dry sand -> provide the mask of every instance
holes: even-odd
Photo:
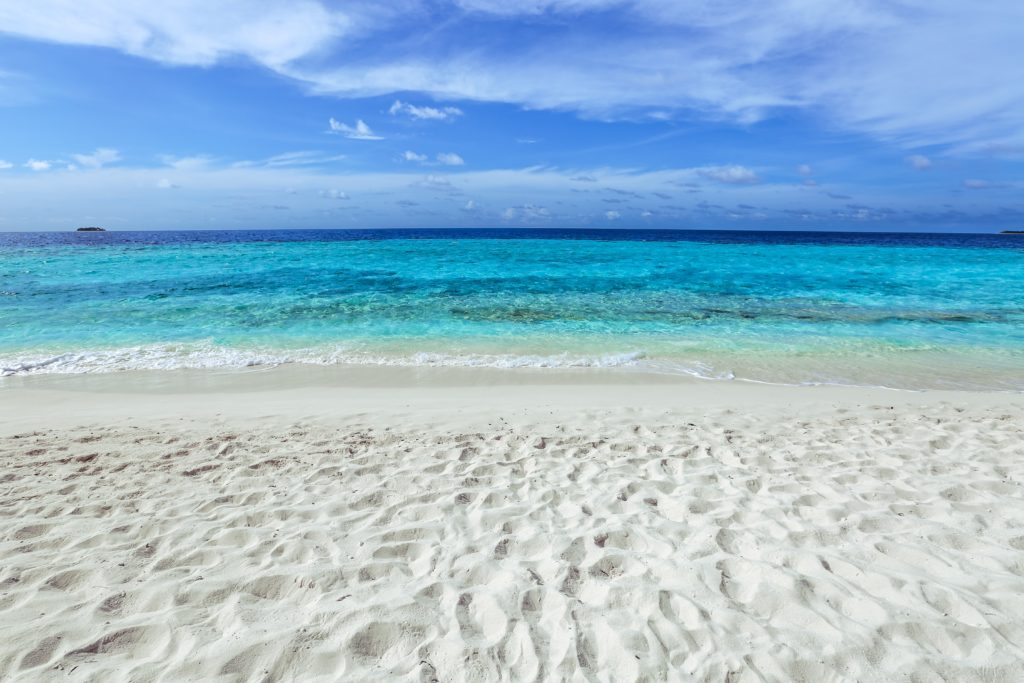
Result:
[[[83,378],[33,378],[0,384],[0,679],[126,681],[407,680],[1024,681],[1024,398],[1015,395],[770,387],[600,374],[280,371],[225,374],[173,373]]]

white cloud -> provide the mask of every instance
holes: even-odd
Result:
[[[463,115],[463,111],[457,107],[449,106],[438,108],[426,106],[418,106],[396,100],[389,109],[389,114],[394,115],[404,114],[413,119],[420,120],[446,120],[455,118]]]
[[[108,148],[98,148],[91,154],[71,154],[72,158],[76,161],[78,165],[88,168],[96,169],[121,160],[120,154],[117,150]]]
[[[414,152],[415,151],[407,150],[402,155],[402,159],[406,161],[413,162],[425,165],[460,166],[465,164],[464,159],[459,155],[455,153],[438,153],[435,158],[435,162],[429,162],[427,155]]]
[[[337,189],[330,189],[321,191],[320,195],[325,198],[329,199],[340,200],[348,200],[350,199],[349,195],[345,192],[341,191]]]
[[[13,168],[13,164],[4,160],[0,160],[0,170],[4,170]]]
[[[453,166],[460,166],[466,164],[462,157],[454,153],[439,153],[436,157],[438,163],[442,165]]]
[[[319,91],[350,96],[414,90],[440,97],[509,102],[532,108],[574,110],[596,118],[629,117],[640,111],[693,112],[746,124],[764,118],[781,108],[800,108],[826,118],[832,125],[908,145],[942,143],[969,146],[1024,142],[1024,84],[1006,77],[1005,64],[1024,62],[1024,48],[1017,28],[1024,23],[1024,2],[996,0],[981,7],[953,0],[921,0],[845,2],[841,0],[767,0],[757,3],[729,0],[713,3],[624,0],[620,2],[545,2],[505,5],[481,3],[478,11],[495,13],[494,21],[512,21],[516,13],[581,15],[604,8],[623,28],[613,34],[581,21],[536,19],[517,42],[455,39],[467,30],[457,21],[422,50],[393,53],[352,64],[301,73]]]
[[[135,0],[35,0],[28,2],[0,2],[0,25],[5,33],[54,42],[114,48],[130,54],[170,64],[208,66],[232,57],[243,57],[271,68],[279,68],[288,63],[324,49],[354,29],[363,10],[356,6],[344,13],[330,9],[318,0],[263,0],[256,5],[246,0],[220,0],[213,4],[200,0],[166,0],[162,2],[139,2]]]
[[[455,0],[455,4],[469,11],[509,16],[520,15],[539,15],[547,12],[575,14],[587,9],[605,9],[616,5],[623,4],[622,0]]]
[[[1020,185],[1016,183],[998,182],[980,179],[968,179],[963,181],[963,186],[968,189],[978,190],[979,189],[987,189],[1008,188]]]
[[[156,187],[160,189],[176,189],[180,186],[173,183],[170,179],[166,178],[161,178],[156,182]]]
[[[420,180],[413,183],[412,187],[422,188],[450,195],[460,194],[462,190],[455,186],[451,181],[444,177],[431,174]]]
[[[808,176],[812,174],[813,170],[811,166],[807,164],[801,164],[797,166],[797,173],[804,176]]]
[[[51,169],[51,162],[44,160],[37,160],[33,158],[28,160],[24,165],[25,167],[35,171],[43,171]]]
[[[704,177],[719,182],[729,184],[755,184],[761,181],[758,176],[753,170],[746,167],[738,165],[728,165],[726,166],[711,166],[698,169],[698,173]]]
[[[501,216],[504,221],[516,221],[524,223],[536,223],[549,221],[552,217],[550,210],[543,206],[539,206],[532,204],[509,207],[502,211]]]
[[[911,155],[903,160],[915,170],[922,171],[926,171],[932,167],[932,160],[924,155]]]
[[[605,216],[607,220],[612,221],[618,220],[621,216],[621,212],[610,210],[605,212]]]
[[[327,155],[317,151],[296,151],[278,154],[261,160],[236,162],[232,166],[239,167],[264,166],[271,167],[306,166],[325,164],[346,159],[346,155]]]
[[[162,163],[176,170],[183,171],[191,171],[209,167],[217,161],[213,157],[206,155],[200,155],[185,157],[176,157],[172,155],[161,155],[159,158]]]
[[[905,161],[916,170],[928,170],[932,165],[932,161],[926,156],[919,154],[916,154],[905,157]]]
[[[135,0],[36,0],[0,3],[0,25],[6,34],[53,42],[107,47],[164,63],[205,66],[241,57],[297,80],[314,92],[349,97],[417,92],[435,97],[512,103],[530,108],[572,110],[598,118],[676,116],[682,111],[744,123],[760,120],[781,108],[798,108],[826,118],[833,125],[905,145],[946,144],[962,151],[1017,149],[1024,143],[1024,79],[1011,77],[1008,65],[1024,63],[1024,41],[1020,40],[1024,3],[1014,0],[971,3],[960,0],[721,0],[717,2],[670,2],[663,0],[480,0],[329,3],[325,0],[262,0],[255,9],[247,0],[171,0],[146,3]],[[455,116],[454,108],[418,106],[399,102],[397,112],[426,119]],[[494,39],[514,27],[516,41]],[[602,21],[587,21],[587,14],[602,12]]]
[[[354,126],[350,126],[342,122],[338,121],[332,117],[329,120],[329,132],[338,133],[350,139],[361,140],[380,140],[384,139],[382,136],[376,135],[368,125],[361,119],[357,120]]]

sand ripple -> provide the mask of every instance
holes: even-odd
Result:
[[[172,422],[14,435],[0,442],[0,678],[34,680],[370,680],[1024,680],[1024,422],[994,409],[931,408],[927,413],[879,407],[807,420],[720,413],[669,418],[664,415],[574,415],[555,423],[495,423],[478,431],[414,424],[395,429],[311,420],[284,426]]]

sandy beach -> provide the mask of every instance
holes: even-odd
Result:
[[[1024,399],[1020,394],[895,391],[830,387],[784,387],[608,372],[490,372],[481,370],[280,368],[247,372],[178,372],[7,378],[0,393],[0,679],[117,681],[412,680],[1016,681],[1024,678]]]
[[[694,683],[1024,683],[1024,45],[1024,0],[958,1],[368,0],[0,0],[0,194],[0,683]]]

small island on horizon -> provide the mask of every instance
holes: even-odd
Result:
[[[1004,230],[999,233],[1000,234],[1024,235],[1024,229],[1020,229],[1022,230]]]
[[[80,227],[75,230],[78,232],[106,232],[105,228],[100,227],[96,226],[90,226],[86,227]]]

